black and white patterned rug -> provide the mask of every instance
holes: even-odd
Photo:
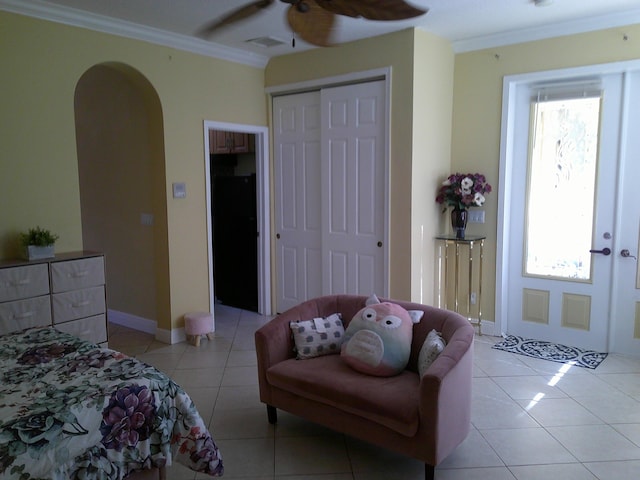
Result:
[[[496,349],[560,363],[568,363],[585,368],[594,369],[607,357],[607,353],[602,353],[563,345],[545,341],[534,340],[512,335],[504,335],[504,340],[494,345],[493,348]]]

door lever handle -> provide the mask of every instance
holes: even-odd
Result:
[[[627,249],[622,249],[620,253],[621,256],[627,258],[631,258],[635,259],[637,258],[629,253],[631,252]]]
[[[602,254],[606,256],[607,256],[611,254],[611,250],[608,248],[606,247],[600,250],[592,249],[591,248],[590,253],[595,253]]]

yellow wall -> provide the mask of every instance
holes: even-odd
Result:
[[[417,30],[415,38],[414,73],[413,148],[413,164],[411,180],[412,189],[411,232],[411,299],[426,304],[435,304],[434,289],[436,267],[434,235],[445,231],[440,207],[435,201],[435,193],[442,180],[449,174],[451,153],[451,135],[454,57],[450,47],[446,41],[422,31]]]
[[[164,195],[164,155],[154,156],[152,144],[159,143],[162,147],[163,127],[153,128],[155,118],[161,119],[162,114],[159,99],[147,103],[141,90],[155,92],[149,83],[139,89],[138,84],[144,82],[134,70],[127,75],[118,68],[101,65],[89,69],[79,80],[75,95],[75,115],[82,227],[83,248],[105,253],[107,264],[108,305],[110,310],[147,319],[156,319],[157,323],[170,324],[167,304],[158,309],[157,284],[164,278],[155,271],[155,260],[166,263],[166,250],[156,246],[155,238],[166,238],[166,208],[154,208],[154,190],[161,189]],[[154,225],[141,225],[142,213],[154,216]],[[130,275],[131,265],[135,265],[135,275]]]
[[[424,32],[409,30],[336,47],[273,58],[265,70],[87,30],[0,12],[0,63],[4,72],[0,97],[0,259],[17,256],[17,233],[37,224],[59,233],[58,251],[82,249],[82,239],[73,100],[77,82],[88,69],[102,63],[123,63],[140,72],[157,90],[163,113],[166,180],[163,199],[166,203],[168,263],[158,268],[169,273],[170,290],[161,293],[170,296],[170,325],[159,325],[167,330],[181,325],[181,314],[192,309],[208,309],[208,286],[202,120],[263,125],[269,123],[263,87],[278,85],[392,66],[391,118],[391,176],[390,271],[391,297],[429,301],[433,283],[433,272],[428,272],[431,237],[446,226],[433,199],[440,177],[454,170],[484,172],[497,190],[487,198],[485,225],[471,224],[468,232],[487,234],[483,302],[485,319],[495,317],[495,248],[502,83],[503,75],[638,58],[640,50],[640,25],[460,54],[454,57],[447,42]],[[174,201],[171,194],[172,182],[187,182],[187,199]],[[448,110],[453,95],[453,114]]]
[[[259,125],[267,124],[262,69],[188,53],[169,48],[30,18],[0,11],[0,62],[3,72],[0,94],[0,146],[0,258],[12,258],[18,254],[15,240],[19,232],[37,224],[51,229],[61,236],[56,245],[57,252],[82,249],[79,190],[74,117],[74,92],[81,75],[95,65],[110,62],[124,63],[139,71],[156,89],[162,106],[166,173],[165,197],[167,205],[169,264],[171,311],[171,325],[159,325],[166,330],[181,325],[181,315],[190,310],[208,310],[208,288],[203,120],[212,120]],[[187,182],[187,199],[179,200],[172,199],[171,184],[178,181]]]
[[[597,64],[640,58],[640,24],[594,32],[465,53],[456,55],[454,85],[452,152],[452,170],[484,173],[496,190],[486,197],[486,224],[469,224],[467,232],[473,234],[486,234],[485,267],[483,274],[483,317],[491,320],[495,319],[495,293],[497,216],[498,184],[503,77],[507,75]],[[626,32],[627,40],[623,39]]]
[[[425,186],[422,182],[426,173],[435,167],[439,171],[449,167],[449,149],[453,63],[453,53],[447,42],[430,34],[413,30],[399,32],[330,48],[320,49],[272,58],[265,71],[265,83],[267,88],[391,66],[390,137],[390,253],[389,272],[390,296],[394,298],[419,300],[432,298],[433,282],[431,273],[423,285],[418,278],[424,254],[414,235],[415,222],[428,226],[427,237],[432,239],[438,226],[431,224],[434,208],[430,202],[426,208],[411,205],[416,200],[421,201],[422,190],[433,188],[430,184]],[[414,144],[415,136],[422,137]],[[428,241],[431,256],[433,248]]]

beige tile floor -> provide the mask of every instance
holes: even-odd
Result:
[[[503,352],[490,348],[499,338],[483,336],[476,337],[473,388],[472,430],[465,442],[436,469],[436,479],[441,480],[624,480],[640,479],[640,360],[612,354],[594,371]],[[423,479],[424,471],[421,462],[394,454],[281,412],[277,426],[268,425],[265,406],[259,403],[253,333],[270,318],[220,305],[216,310],[216,332],[214,340],[203,339],[199,349],[187,343],[167,345],[155,341],[151,335],[113,325],[110,329],[110,346],[151,364],[167,373],[191,395],[221,450],[225,465],[225,478],[263,480],[354,480]],[[177,465],[169,469],[169,480],[210,478]]]

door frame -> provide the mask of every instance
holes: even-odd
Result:
[[[211,197],[212,193],[210,171],[210,159],[209,130],[221,130],[251,134],[255,134],[256,185],[258,241],[258,280],[258,312],[263,315],[271,315],[271,256],[270,231],[271,227],[270,208],[269,149],[269,127],[204,120],[203,124],[204,148],[204,160],[206,192],[206,211],[209,293],[210,312],[214,312],[215,301],[212,238],[212,224]]]
[[[311,80],[268,87],[264,90],[268,96],[268,116],[273,126],[273,97],[345,85],[379,80],[384,82],[385,96],[385,107],[384,130],[385,139],[384,160],[384,173],[385,181],[384,196],[383,259],[384,291],[377,295],[384,297],[388,297],[390,289],[389,268],[390,204],[390,153],[391,149],[390,134],[391,102],[391,81],[392,69],[391,66],[320,78]]]
[[[578,77],[596,76],[608,74],[622,74],[631,70],[640,70],[640,59],[609,63],[505,76],[503,80],[502,111],[500,147],[499,182],[498,214],[496,255],[495,330],[495,334],[499,335],[506,332],[508,327],[508,300],[507,296],[509,280],[509,239],[512,195],[511,182],[514,167],[513,142],[515,135],[514,125],[516,96],[518,87],[525,84],[537,82],[568,79]],[[609,293],[612,295],[619,282],[617,265],[614,263],[612,270],[612,280]],[[618,212],[622,200],[620,191],[618,191],[615,200],[615,211]],[[615,233],[620,231],[620,219],[616,218],[614,228]],[[612,335],[609,333],[608,346],[612,347]],[[623,145],[624,126],[619,141]],[[616,306],[612,305],[611,315],[615,313]],[[615,243],[612,248],[615,252],[619,245]],[[613,235],[615,242],[619,241],[617,235]]]

